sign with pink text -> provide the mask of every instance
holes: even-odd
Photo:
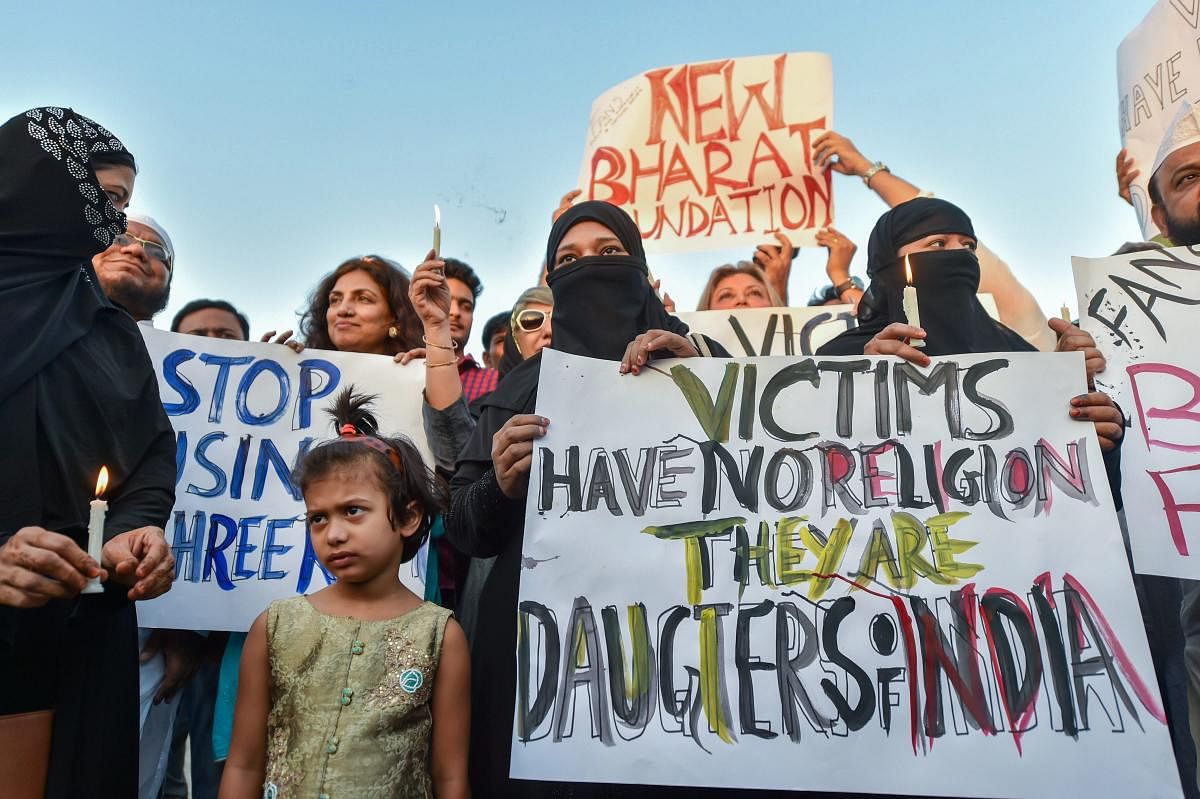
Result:
[[[772,231],[784,231],[796,245],[814,245],[816,231],[833,223],[832,172],[814,166],[810,142],[832,125],[832,68],[828,55],[817,53],[787,53],[775,55],[725,59],[650,69],[606,91],[593,104],[579,180],[585,199],[608,201],[628,211],[640,228],[647,251],[660,252],[731,248],[773,241]]]
[[[1094,796],[1178,797],[1179,785],[1161,701],[1094,426],[1068,416],[1069,399],[1084,388],[1083,360],[1079,352],[948,356],[921,368],[896,359],[860,357],[697,358],[650,363],[638,376],[619,375],[612,363],[544,350],[536,411],[550,419],[547,435],[535,442],[528,493],[517,617],[517,673],[511,776],[526,779],[935,796],[1035,797]]]
[[[1082,326],[1093,335],[1107,360],[1106,370],[1096,378],[1097,387],[1108,392],[1121,407],[1129,421],[1122,450],[1122,491],[1135,567],[1138,572],[1200,579],[1200,355],[1195,347],[1200,313],[1200,248],[1175,247],[1098,259],[1074,258],[1073,263]]]

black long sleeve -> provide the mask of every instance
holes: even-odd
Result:
[[[501,553],[512,538],[522,531],[525,500],[508,498],[501,490],[490,460],[477,457],[460,459],[450,484],[452,496],[450,508],[445,518],[446,537],[454,547],[473,557],[492,557]],[[464,451],[464,456],[490,451],[490,436],[513,415],[512,411],[490,406],[485,408],[482,417]]]

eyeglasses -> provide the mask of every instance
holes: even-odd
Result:
[[[170,255],[165,247],[155,242],[143,239],[126,232],[114,237],[114,245],[121,247],[130,246],[136,242],[140,244],[147,255],[152,258],[161,262],[169,271],[172,266]]]
[[[526,309],[519,312],[513,316],[512,321],[514,329],[519,329],[524,332],[534,332],[542,329],[546,322],[552,315],[552,311],[545,311],[533,309]]]

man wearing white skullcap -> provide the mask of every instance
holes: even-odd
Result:
[[[147,321],[167,306],[175,256],[172,242],[165,229],[151,217],[132,213],[128,217],[128,232],[117,237],[107,249],[93,257],[93,265],[106,296],[129,313],[137,322]]]
[[[1167,245],[1200,245],[1200,109],[1184,101],[1169,127],[1154,161],[1148,183],[1152,219],[1164,235],[1154,240]]]

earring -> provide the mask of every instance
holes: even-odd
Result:
[[[388,330],[388,337],[394,339],[398,337],[398,330],[396,326],[391,326]]]

